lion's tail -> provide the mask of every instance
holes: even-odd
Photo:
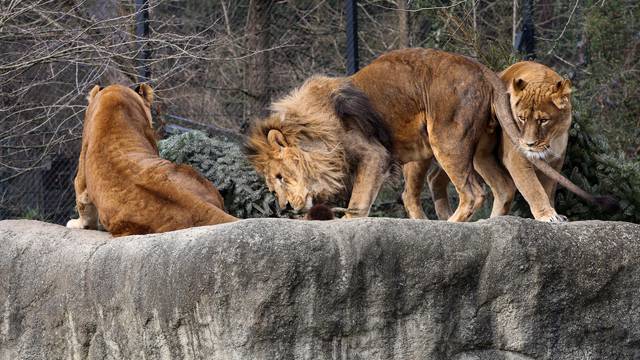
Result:
[[[570,191],[589,202],[603,208],[608,211],[616,211],[620,209],[618,202],[613,197],[607,196],[594,196],[585,191],[565,177],[544,161],[539,159],[532,159],[527,156],[518,144],[519,132],[512,114],[510,107],[508,94],[502,80],[492,71],[481,64],[485,78],[489,81],[493,88],[492,103],[492,109],[503,130],[515,146],[532,164],[546,175]]]

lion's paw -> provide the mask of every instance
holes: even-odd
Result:
[[[564,222],[568,222],[568,218],[566,216],[558,214],[554,211],[553,214],[552,214],[548,216],[544,216],[538,219],[537,220],[545,222],[557,223]]]
[[[67,228],[78,229],[83,229],[82,223],[81,223],[80,219],[71,219],[67,222],[66,226]]]
[[[551,218],[550,222],[568,222],[568,218],[566,216],[558,214],[556,214]]]

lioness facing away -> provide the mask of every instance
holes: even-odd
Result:
[[[483,202],[485,194],[478,177],[478,172],[490,184],[511,181],[505,171],[495,171],[499,166],[494,157],[474,155],[491,150],[494,144],[484,143],[489,123],[495,115],[511,142],[520,142],[518,128],[512,115],[506,90],[497,75],[481,64],[466,57],[432,49],[403,49],[384,54],[352,76],[334,78],[315,76],[306,81],[303,85],[272,105],[272,115],[254,123],[246,144],[248,157],[259,173],[263,174],[270,190],[275,191],[281,208],[289,203],[297,210],[308,210],[316,200],[326,200],[342,192],[351,193],[346,217],[366,216],[394,162],[402,164],[405,183],[403,198],[406,210],[411,218],[426,218],[420,202],[420,195],[428,167],[434,157],[452,181],[459,195],[459,204],[449,221],[466,221]],[[567,180],[542,160],[532,160],[535,165],[551,178]]]
[[[499,158],[514,182],[510,181],[490,184],[494,195],[492,217],[508,214],[517,187],[529,205],[535,219],[550,222],[566,221],[566,217],[558,214],[554,207],[555,194],[557,181],[536,169],[530,160],[544,160],[557,171],[561,170],[564,160],[569,136],[568,131],[571,124],[571,82],[561,76],[545,65],[529,61],[524,61],[512,65],[499,74],[509,93],[511,110],[516,120],[520,135],[519,143],[514,144],[503,131],[500,143]],[[448,181],[447,175],[440,168],[435,173],[429,176],[429,183],[433,197],[436,201],[436,211],[440,219],[447,219],[451,212],[446,192]],[[605,198],[597,198],[586,194],[586,200],[614,209],[616,203]],[[487,131],[484,135],[492,139],[483,141],[494,144],[499,132]],[[495,156],[492,151],[482,153],[481,156]],[[494,171],[506,171],[501,166]]]
[[[102,89],[97,85],[90,91],[83,129],[82,144],[77,173],[74,183],[79,218],[70,220],[66,226],[72,228],[97,229],[100,224],[114,236],[164,232],[196,226],[210,225],[236,221],[236,218],[224,212],[223,199],[215,187],[189,166],[175,164],[160,158],[151,121],[150,107],[153,97],[152,89],[144,83],[135,90],[119,85],[112,85]]]

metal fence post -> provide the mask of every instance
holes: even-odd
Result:
[[[535,48],[534,14],[534,7],[533,0],[524,0],[522,10],[522,15],[523,21],[522,30],[517,41],[517,50],[523,54],[523,60],[532,60],[536,59]]]
[[[151,56],[151,51],[147,43],[149,38],[149,5],[148,0],[135,0],[136,18],[136,37],[138,45],[138,57],[137,62],[138,82],[141,83],[148,82],[150,78],[151,74],[149,63]]]
[[[351,75],[359,70],[358,48],[357,25],[357,0],[346,0],[346,17],[347,22],[346,26],[347,36],[347,74]]]

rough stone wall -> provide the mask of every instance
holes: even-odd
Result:
[[[453,224],[445,222],[370,218],[350,221],[311,222],[280,219],[256,219],[218,226],[194,228],[170,233],[112,239],[106,233],[78,230],[32,221],[0,221],[0,359],[457,359],[631,359],[640,357],[640,225],[599,221],[552,224],[508,217],[473,223]]]

